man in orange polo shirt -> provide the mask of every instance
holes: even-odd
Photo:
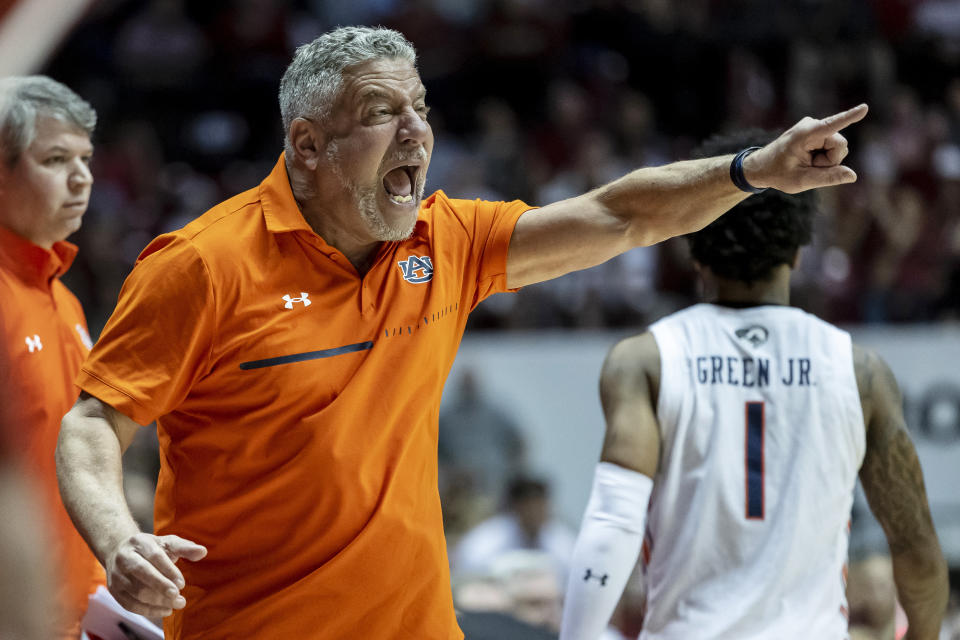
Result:
[[[522,202],[457,201],[441,192],[422,198],[433,139],[413,48],[399,33],[379,28],[340,28],[299,49],[280,84],[285,151],[262,184],[211,209],[181,230],[162,236],[144,250],[122,290],[118,306],[77,380],[84,394],[64,419],[57,459],[64,499],[85,537],[107,569],[110,589],[126,608],[165,618],[166,636],[179,639],[267,638],[462,639],[453,610],[437,485],[437,424],[441,392],[471,309],[488,296],[603,262],[628,249],[702,227],[747,196],[751,185],[794,191],[852,181],[855,174],[841,164],[847,143],[837,131],[864,116],[866,105],[824,120],[806,119],[756,153],[642,169],[593,192],[535,210]],[[156,536],[139,532],[122,499],[120,455],[138,428],[157,419],[162,463],[156,502]]]
[[[77,247],[63,240],[79,228],[90,194],[92,176],[89,167],[96,114],[92,107],[64,85],[41,75],[0,79],[0,313],[3,317],[0,332],[8,357],[3,364],[7,369],[1,377],[7,397],[17,401],[5,405],[3,416],[11,432],[12,450],[29,472],[43,499],[56,550],[53,556],[59,579],[60,632],[63,637],[79,637],[79,623],[87,604],[87,596],[97,581],[104,583],[102,570],[71,522],[59,497],[54,456],[62,413],[72,407],[79,394],[73,382],[91,345],[81,304],[59,280],[75,258]]]

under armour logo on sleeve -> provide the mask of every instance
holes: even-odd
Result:
[[[306,307],[311,305],[312,303],[307,292],[301,292],[299,297],[291,297],[288,293],[281,297],[285,301],[284,308],[289,309],[293,309],[294,303],[300,302]]]
[[[609,574],[598,575],[594,574],[590,568],[587,568],[583,579],[584,582],[587,582],[591,579],[595,579],[599,582],[601,587],[606,586],[606,582],[609,576]]]
[[[25,338],[25,342],[28,348],[30,353],[42,350],[43,346],[39,335],[33,334],[35,335],[31,337],[29,336]]]

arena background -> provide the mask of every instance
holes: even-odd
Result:
[[[924,465],[935,520],[952,567],[960,566],[960,283],[960,2],[953,0],[417,0],[229,0],[195,2],[180,0],[0,0],[0,74],[44,72],[65,83],[92,102],[99,112],[92,201],[82,229],[73,239],[82,250],[66,281],[85,305],[93,335],[98,334],[139,251],[156,235],[180,226],[224,198],[259,183],[282,149],[276,85],[296,46],[339,24],[381,24],[402,30],[417,46],[437,143],[427,186],[459,197],[516,198],[540,205],[590,189],[632,168],[686,158],[699,139],[713,132],[747,126],[782,129],[804,115],[822,116],[866,100],[871,107],[869,118],[849,131],[858,184],[822,192],[816,243],[804,253],[794,288],[795,304],[842,325],[889,360],[905,392],[908,418]],[[696,299],[696,284],[680,240],[652,248],[639,249],[597,268],[487,301],[475,312],[445,397],[446,409],[456,404],[462,375],[472,371],[483,402],[514,423],[526,442],[526,469],[549,479],[559,517],[577,526],[603,431],[595,384],[604,353],[618,338],[641,330],[649,322]],[[128,489],[142,521],[149,522],[149,497],[157,463],[149,430],[127,455]],[[884,544],[859,503],[853,545],[868,548]]]

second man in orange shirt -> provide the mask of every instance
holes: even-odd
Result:
[[[0,313],[3,317],[0,334],[8,356],[0,380],[10,401],[4,412],[11,434],[13,452],[31,474],[44,500],[56,553],[51,555],[57,570],[62,637],[79,638],[79,623],[87,604],[87,596],[96,583],[104,584],[103,571],[72,524],[58,493],[54,455],[62,413],[74,404],[79,392],[72,382],[91,346],[83,310],[78,300],[59,280],[72,264],[78,248],[64,240],[78,229],[87,206],[93,180],[89,165],[93,150],[91,139],[97,117],[92,107],[64,85],[42,75],[0,79]]]

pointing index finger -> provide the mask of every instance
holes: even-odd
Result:
[[[854,123],[859,121],[864,118],[868,111],[868,105],[863,103],[851,109],[827,117],[822,120],[819,129],[828,134],[837,132]]]

